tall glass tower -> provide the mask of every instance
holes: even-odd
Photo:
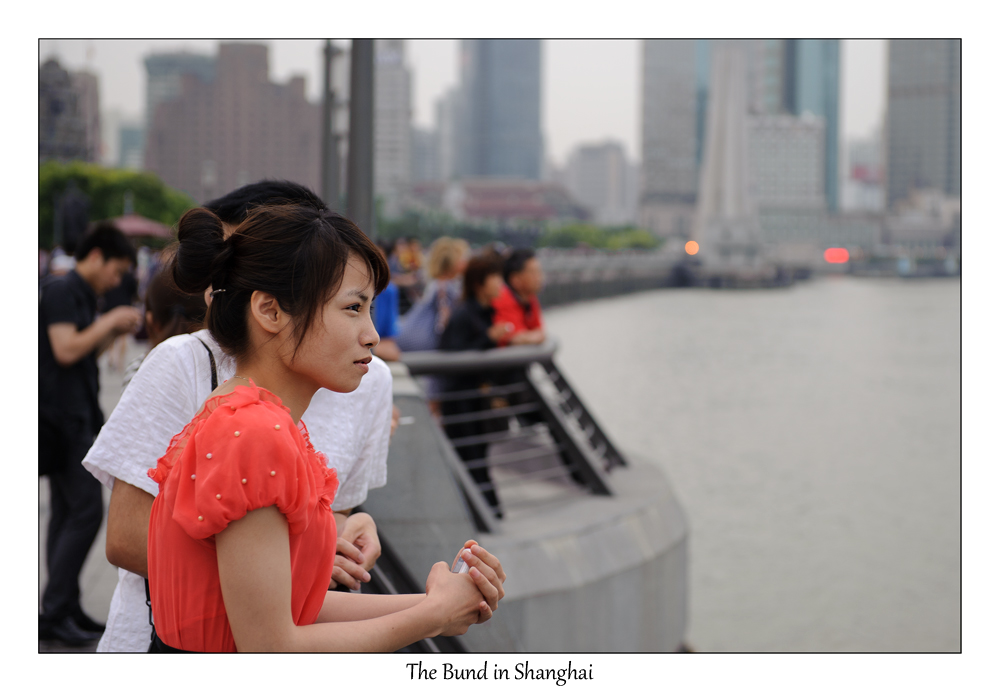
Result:
[[[961,195],[960,140],[960,112],[961,45],[958,39],[941,40],[893,40],[889,41],[887,136],[887,205],[908,196],[911,189],[925,187],[936,188],[950,195]]]
[[[460,151],[458,158],[459,173],[464,176],[507,177],[535,180],[542,178],[543,142],[541,128],[541,41],[536,39],[463,40],[461,46],[461,74],[464,109],[459,140]]]
[[[840,61],[840,40],[828,39],[795,39],[786,41],[783,68],[784,110],[794,115],[803,115],[806,111],[823,118],[826,126],[825,137],[825,193],[828,211],[835,212],[839,209],[839,153]]]

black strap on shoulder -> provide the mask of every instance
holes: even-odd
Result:
[[[211,378],[212,392],[218,387],[217,376],[217,370],[215,360],[211,348],[200,339],[195,337],[204,347],[208,353],[210,359],[211,371]]]

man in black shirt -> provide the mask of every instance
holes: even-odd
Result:
[[[120,283],[122,277],[135,262],[135,252],[123,234],[108,222],[102,222],[81,239],[76,250],[76,268],[64,275],[43,279],[39,292],[39,472],[49,476],[51,509],[46,546],[48,581],[42,599],[42,611],[39,616],[39,639],[55,639],[76,647],[98,638],[104,627],[90,619],[80,607],[79,574],[104,517],[100,483],[80,464],[104,421],[98,400],[99,374],[96,356],[118,336],[136,329],[142,314],[131,306],[118,306],[97,318],[97,298]]]

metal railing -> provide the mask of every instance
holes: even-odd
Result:
[[[385,536],[380,536],[381,554],[377,562],[370,571],[372,579],[367,583],[362,582],[361,589],[362,593],[385,594],[408,594],[423,593],[424,589],[419,585]],[[398,651],[404,653],[465,653],[466,649],[458,637],[439,635],[432,638],[422,639]],[[357,511],[365,511],[363,506],[359,506]]]
[[[405,352],[401,359],[413,376],[442,377],[440,392],[432,395],[442,411],[438,433],[450,467],[463,490],[479,530],[490,532],[498,530],[498,521],[508,508],[546,501],[552,494],[541,489],[541,485],[552,484],[600,495],[612,495],[607,473],[626,462],[552,360],[559,344],[553,339],[539,346],[516,346],[485,351],[446,352],[442,351]]]

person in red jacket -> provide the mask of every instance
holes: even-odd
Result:
[[[511,252],[505,261],[503,273],[505,284],[499,296],[493,301],[494,315],[494,324],[508,324],[507,333],[498,341],[498,346],[544,343],[546,337],[539,302],[537,296],[544,285],[544,275],[540,263],[533,250],[529,248],[517,248]]]

